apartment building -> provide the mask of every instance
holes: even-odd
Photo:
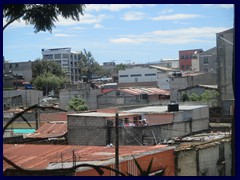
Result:
[[[48,60],[53,60],[59,64],[66,73],[67,78],[73,83],[77,82],[80,78],[80,69],[78,66],[78,62],[79,62],[81,58],[80,53],[70,50],[72,49],[68,47],[67,48],[63,48],[47,49],[42,49],[42,53],[43,59]]]

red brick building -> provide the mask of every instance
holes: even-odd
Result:
[[[197,58],[197,56],[196,55],[204,51],[201,49],[193,49],[191,50],[183,50],[179,51],[179,66],[180,70],[184,71],[191,70],[192,64],[192,59]]]

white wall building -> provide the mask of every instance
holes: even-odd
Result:
[[[135,66],[128,68],[127,68],[124,70],[120,70],[118,74],[119,79],[119,83],[130,83],[149,82],[156,82],[156,83],[160,89],[168,89],[170,88],[169,83],[168,75],[175,70],[169,68],[158,66],[150,65],[148,66]]]
[[[79,75],[80,69],[77,65],[80,60],[80,53],[75,52],[70,49],[72,48],[57,48],[53,49],[42,49],[42,51],[43,59],[48,60],[53,60],[58,63],[62,67],[63,71],[67,72],[67,77],[68,77],[70,81],[74,83],[78,81],[80,77]]]

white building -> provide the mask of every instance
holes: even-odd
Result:
[[[80,72],[80,68],[78,67],[78,63],[80,60],[80,53],[75,52],[70,49],[72,48],[57,48],[53,49],[42,49],[42,51],[43,59],[48,60],[53,60],[59,64],[66,73],[70,81],[74,83],[78,81],[80,77],[79,72]]]
[[[160,89],[168,89],[170,88],[169,83],[168,75],[172,73],[174,70],[170,68],[158,66],[150,65],[148,66],[133,66],[124,70],[120,70],[118,74],[119,78],[119,84],[130,83],[128,84],[134,85],[134,83],[138,84],[142,83],[141,85],[145,83],[146,85],[150,83],[157,85]]]

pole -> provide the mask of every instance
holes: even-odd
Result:
[[[119,170],[119,139],[118,134],[119,136],[118,127],[118,123],[119,119],[118,117],[118,113],[116,113],[115,120],[115,168],[118,172]],[[116,172],[115,175],[118,176],[120,175]]]

